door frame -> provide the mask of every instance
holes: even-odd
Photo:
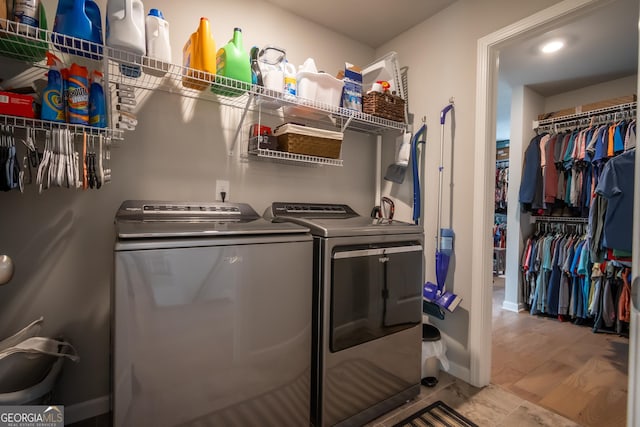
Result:
[[[554,28],[572,19],[578,14],[587,13],[613,0],[565,0],[479,39],[477,45],[476,106],[475,132],[473,240],[472,253],[477,255],[472,258],[472,282],[470,320],[469,325],[470,383],[475,386],[485,386],[490,383],[491,371],[492,295],[492,266],[493,245],[491,233],[494,205],[493,195],[494,183],[497,88],[499,51],[501,47],[521,40],[534,33]],[[628,393],[628,403],[627,425],[631,426],[640,415],[640,409],[637,404],[632,404],[632,400],[637,400],[640,390],[636,392],[636,381],[630,379],[635,370],[635,362],[629,359],[630,377]],[[630,335],[630,349],[634,348],[634,336]]]

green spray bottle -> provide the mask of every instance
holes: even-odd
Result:
[[[249,54],[244,50],[242,38],[242,30],[239,28],[234,28],[233,38],[224,46],[219,49],[216,55],[216,80],[212,87],[212,91],[219,95],[229,96],[234,97],[239,96],[251,88],[251,64]],[[220,76],[235,80],[230,80],[218,77]]]

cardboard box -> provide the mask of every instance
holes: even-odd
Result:
[[[496,160],[509,160],[509,147],[503,147],[505,148],[501,148],[497,149],[496,154]]]
[[[0,92],[0,114],[4,115],[24,117],[33,119],[36,118],[34,99],[30,96],[17,94],[9,92]]]
[[[550,112],[538,115],[538,120],[542,120],[554,118],[559,118],[575,114],[583,113],[604,108],[614,107],[618,105],[636,102],[637,98],[635,94],[608,99],[588,104],[587,104],[552,112]]]
[[[350,63],[345,63],[345,68],[343,78],[344,83],[341,106],[350,109],[358,111],[362,111],[362,70]]]

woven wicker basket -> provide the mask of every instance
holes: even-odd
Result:
[[[379,117],[395,121],[404,122],[404,107],[405,101],[398,96],[387,92],[383,93],[377,92],[371,92],[363,95],[363,112]]]
[[[278,149],[286,152],[321,157],[336,159],[340,157],[341,143],[343,141],[334,139],[317,137],[292,133],[287,133],[278,136]]]

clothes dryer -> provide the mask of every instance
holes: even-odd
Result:
[[[314,426],[360,426],[419,395],[421,375],[421,343],[423,262],[423,234],[421,226],[388,219],[373,219],[359,215],[347,205],[274,202],[265,214],[265,218],[278,222],[295,223],[310,229],[314,239],[313,268],[314,283],[313,294],[313,337],[311,391],[311,419]]]

